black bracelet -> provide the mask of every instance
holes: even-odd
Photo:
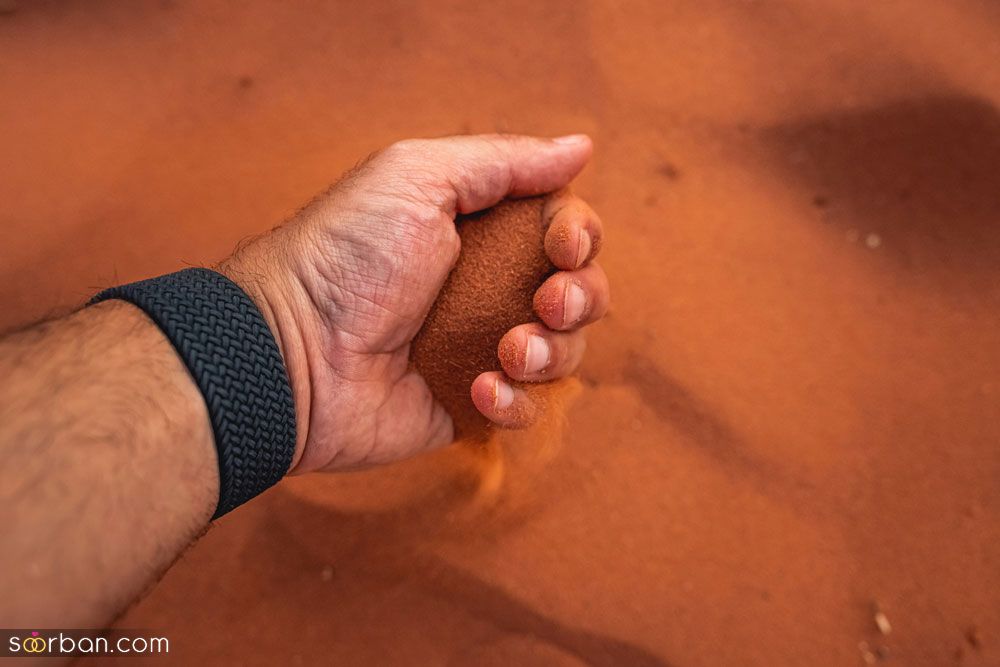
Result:
[[[212,424],[218,457],[220,481],[219,500],[213,519],[221,516],[277,483],[290,468],[296,440],[294,403],[288,377],[279,349],[267,324],[257,307],[242,289],[223,275],[207,269],[195,268],[104,290],[91,299],[90,304],[110,299],[125,300],[142,309],[161,329],[180,355],[203,395]]]

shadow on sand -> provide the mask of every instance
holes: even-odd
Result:
[[[669,667],[669,663],[638,645],[568,624],[512,595],[498,585],[450,563],[430,551],[427,545],[461,538],[466,528],[480,534],[474,540],[504,527],[487,517],[479,522],[447,522],[448,508],[459,506],[468,490],[455,487],[444,493],[433,493],[402,507],[380,512],[345,512],[311,503],[288,493],[269,494],[270,507],[245,547],[246,560],[270,571],[261,581],[293,579],[308,571],[313,578],[323,563],[330,563],[337,573],[333,586],[310,586],[298,603],[336,624],[344,596],[357,589],[360,581],[370,601],[365,604],[378,605],[380,598],[392,599],[400,589],[459,608],[475,625],[486,624],[493,639],[498,635],[524,637],[593,666],[631,665],[637,667]],[[468,646],[461,647],[460,652],[472,650],[484,637],[470,637]],[[338,582],[343,582],[344,591],[338,591]]]
[[[763,139],[786,174],[812,190],[814,203],[825,210],[825,219],[832,223],[878,235],[890,241],[883,246],[886,253],[907,267],[996,271],[1000,248],[1000,111],[985,99],[957,94],[939,94],[889,103],[879,107],[833,113],[795,120],[762,130]]]

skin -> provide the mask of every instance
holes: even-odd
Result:
[[[0,339],[0,523],[5,529],[0,557],[0,627],[102,627],[122,612],[206,529],[218,498],[218,469],[207,409],[195,384],[168,341],[140,310],[113,300]],[[589,138],[578,135],[553,140],[516,136],[486,136],[402,141],[372,156],[286,223],[244,247],[217,268],[247,291],[265,316],[283,354],[295,399],[298,437],[290,473],[349,470],[396,461],[452,442],[452,421],[408,363],[409,347],[460,251],[454,216],[488,208],[502,199],[561,190],[582,169],[593,150]],[[544,245],[558,271],[535,294],[535,307],[543,323],[527,323],[509,330],[499,345],[505,373],[483,373],[469,387],[473,402],[488,419],[508,427],[519,427],[531,400],[508,380],[549,381],[574,372],[584,352],[582,328],[605,315],[609,298],[607,279],[593,259],[601,245],[601,221],[582,200],[564,193],[545,209],[551,224]]]

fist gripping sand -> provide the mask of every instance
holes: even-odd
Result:
[[[547,196],[505,201],[484,212],[459,217],[456,221],[462,245],[459,258],[411,347],[411,361],[427,381],[433,393],[454,419],[456,440],[487,441],[492,430],[491,423],[478,412],[470,397],[471,383],[481,372],[502,369],[498,356],[498,343],[507,331],[517,325],[538,320],[531,307],[534,293],[555,270],[544,250],[546,223],[542,215]],[[512,383],[528,392],[536,406],[543,404],[550,389],[549,385]]]

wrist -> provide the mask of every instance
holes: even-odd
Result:
[[[263,492],[286,475],[294,457],[297,433],[294,400],[287,370],[271,329],[259,308],[241,287],[219,272],[201,268],[188,269],[107,289],[94,296],[90,304],[116,299],[132,303],[144,311],[169,339],[203,395],[211,419],[220,473],[219,498],[214,518],[218,518]]]
[[[296,437],[295,450],[287,474],[292,473],[300,462],[308,436],[312,400],[311,381],[304,334],[303,299],[308,299],[294,279],[285,279],[278,270],[262,267],[249,256],[254,246],[250,246],[223,262],[216,270],[239,286],[255,304],[266,322],[278,346],[291,386],[296,418]]]

